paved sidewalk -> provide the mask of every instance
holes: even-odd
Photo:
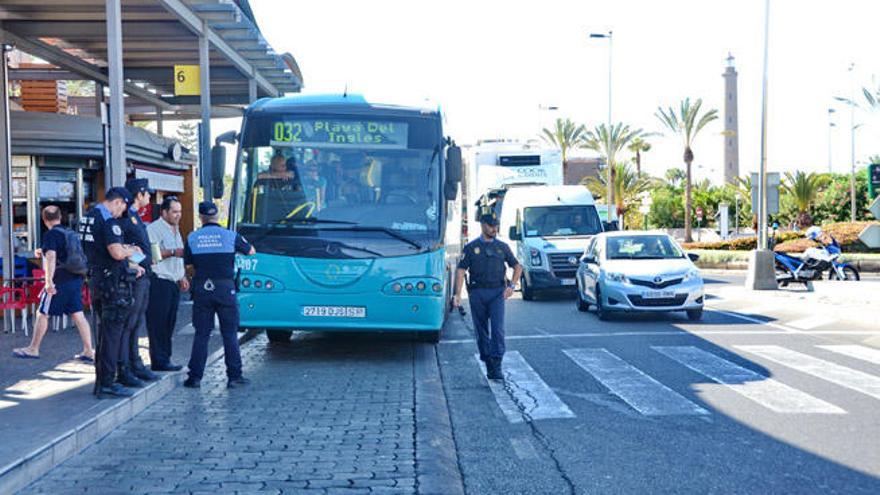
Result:
[[[0,436],[0,472],[67,433],[110,410],[121,401],[115,400],[98,400],[91,394],[94,381],[94,366],[72,358],[82,348],[75,328],[69,328],[56,333],[50,331],[45,337],[40,360],[25,360],[12,357],[12,348],[28,345],[30,339],[21,333],[0,335]],[[190,324],[191,304],[182,304],[179,311],[177,329],[173,341],[175,362],[185,365],[189,357],[193,334]],[[219,332],[214,332],[208,348],[212,352],[223,347]],[[148,363],[147,338],[141,337],[141,354]]]

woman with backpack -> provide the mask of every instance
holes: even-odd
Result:
[[[95,351],[92,345],[90,325],[83,312],[82,293],[83,277],[87,270],[87,262],[77,233],[60,225],[61,221],[61,211],[57,206],[51,205],[43,208],[41,216],[47,230],[42,239],[42,262],[45,275],[45,284],[40,301],[31,344],[27,347],[13,349],[13,356],[30,360],[39,358],[40,345],[48,327],[48,317],[66,315],[70,316],[78,330],[83,344],[82,352],[75,357],[86,362],[94,362]]]

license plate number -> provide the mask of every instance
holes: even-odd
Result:
[[[308,317],[332,317],[355,318],[366,318],[366,307],[344,306],[304,306],[302,309],[303,316]]]
[[[645,299],[657,299],[674,298],[675,294],[674,291],[647,291],[642,293],[642,297]]]
[[[562,279],[561,282],[561,284],[566,286],[575,285],[575,279]]]

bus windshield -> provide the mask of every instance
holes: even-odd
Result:
[[[236,176],[235,218],[238,230],[247,232],[249,238],[266,240],[287,238],[287,242],[279,240],[288,252],[296,243],[289,242],[291,237],[307,237],[310,244],[317,238],[341,240],[365,256],[394,255],[412,251],[415,246],[430,246],[439,239],[441,215],[439,164],[442,144],[438,124],[430,119],[411,119],[371,117],[308,116],[298,115],[271,115],[249,118],[243,130],[241,156]]]
[[[528,207],[524,209],[523,225],[526,237],[543,237],[562,236],[595,235],[602,231],[601,224],[594,206],[572,205],[565,206]]]

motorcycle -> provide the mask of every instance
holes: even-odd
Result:
[[[848,263],[840,261],[842,251],[840,246],[834,237],[829,234],[830,242],[820,247],[808,248],[804,253],[804,258],[808,260],[813,260],[812,264],[817,267],[821,266],[823,270],[827,269],[828,273],[828,280],[856,281],[860,281],[860,275],[857,269]]]

